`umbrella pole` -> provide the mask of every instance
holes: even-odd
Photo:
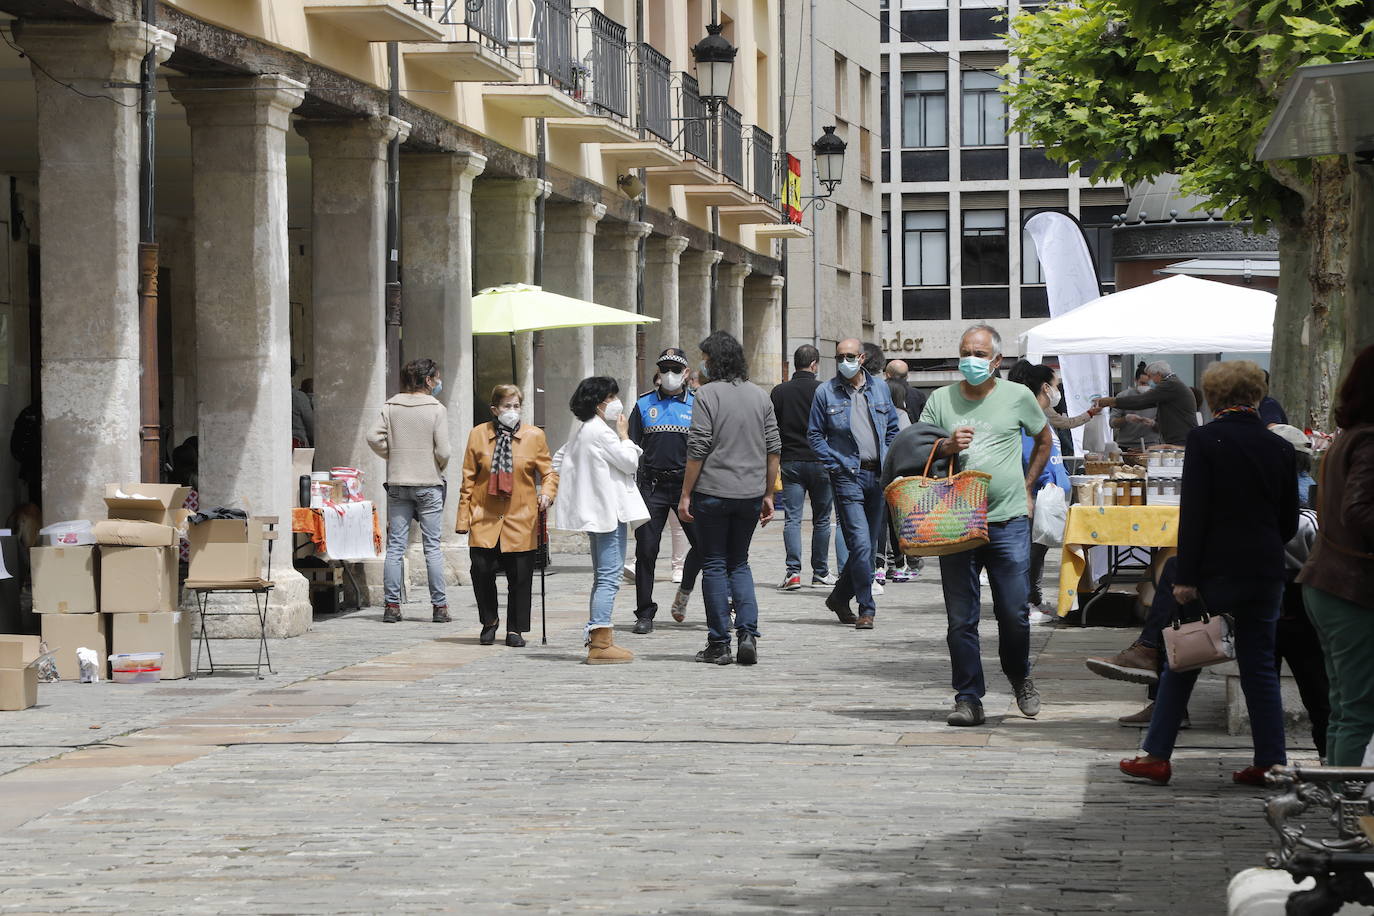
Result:
[[[516,342],[515,331],[510,331],[509,338],[511,363],[512,383],[518,386],[520,383],[517,373]]]

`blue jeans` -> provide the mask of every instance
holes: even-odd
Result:
[[[986,569],[999,631],[999,654],[1003,673],[1014,685],[1030,675],[1029,646],[1030,631],[1027,603],[1029,589],[1030,518],[1023,516],[1007,521],[988,524],[990,543],[976,549],[940,557],[942,587],[947,613],[947,642],[951,658],[952,684],[957,699],[980,703],[986,691],[981,658],[978,628],[981,608],[980,569]]]
[[[731,609],[733,601],[734,626],[740,633],[758,636],[758,609],[749,558],[750,543],[759,521],[761,498],[743,499],[721,498],[695,492],[691,499],[691,510],[696,524],[698,549],[702,552],[702,590],[708,625],[709,643],[729,645],[730,641]]]
[[[619,589],[625,559],[628,537],[627,525],[623,523],[610,532],[589,532],[589,537],[594,570],[594,579],[590,599],[590,609],[588,630],[612,626],[612,613],[614,601]]]
[[[788,576],[800,573],[802,566],[801,529],[804,501],[809,495],[812,515],[811,564],[813,578],[822,578],[828,575],[828,554],[830,545],[833,498],[829,474],[819,461],[786,461],[781,464],[782,504],[785,515],[783,534],[786,557],[786,571]]]
[[[860,469],[855,475],[837,474],[831,476],[839,521],[848,552],[847,559],[831,594],[831,598],[846,605],[853,598],[857,598],[859,616],[874,616],[876,612],[872,589],[875,567],[874,552],[882,526],[886,524],[882,490],[877,473]]]
[[[1233,614],[1237,664],[1251,724],[1255,766],[1265,767],[1286,762],[1285,733],[1279,680],[1275,660],[1275,638],[1284,584],[1280,579],[1210,577],[1199,586],[1208,609],[1218,613],[1227,612]],[[1171,757],[1179,729],[1192,691],[1200,671],[1174,672],[1166,665],[1161,675],[1153,716],[1142,748],[1150,755],[1166,759]]]
[[[427,570],[427,578],[433,606],[447,607],[446,576],[441,546],[441,529],[444,501],[444,486],[387,486],[387,516],[388,524],[387,545],[383,576],[384,600],[387,604],[400,604],[404,554],[408,544],[411,520],[419,520]]]

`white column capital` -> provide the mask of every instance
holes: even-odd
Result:
[[[181,77],[168,79],[168,84],[173,96],[186,110],[189,126],[244,126],[263,125],[285,130],[289,127],[289,116],[304,100],[307,85],[283,75],[266,74],[244,79],[200,79]]]
[[[471,191],[473,179],[483,172],[487,160],[482,154],[467,152],[428,152],[424,153],[403,153],[401,160],[401,179],[411,191],[445,193],[455,189]]]
[[[742,288],[746,279],[752,270],[751,264],[743,263],[726,263],[720,274],[722,280],[725,285]]]
[[[66,82],[134,82],[138,80],[142,61],[151,49],[156,49],[158,64],[164,63],[171,55],[177,41],[174,34],[136,20],[129,20],[97,25],[77,22],[36,22],[19,19],[13,25],[15,38],[36,67],[41,66],[43,72],[34,73],[40,84],[57,79]],[[118,100],[121,92],[136,92],[99,86],[79,87]]]
[[[529,207],[532,213],[534,204],[544,191],[548,183],[532,178],[519,178],[515,179],[490,177],[481,177],[473,183],[473,196],[485,201],[508,201],[514,204]]]
[[[786,278],[781,275],[774,275],[768,278],[769,285],[775,290],[780,290],[786,285]]]
[[[410,124],[398,118],[387,116],[376,116],[362,119],[331,121],[298,121],[295,129],[308,141],[311,158],[362,159],[385,159],[388,144],[395,138],[403,142],[409,136]]]
[[[648,261],[668,265],[677,265],[682,254],[688,246],[690,240],[683,236],[671,236],[661,239],[651,239],[648,251]]]

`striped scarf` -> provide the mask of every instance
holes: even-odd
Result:
[[[513,428],[506,427],[499,420],[492,420],[497,437],[492,461],[492,467],[488,487],[488,494],[508,498],[512,495],[513,481],[513,459],[512,442],[514,433],[519,429],[519,423]]]
[[[1214,418],[1219,418],[1230,415],[1243,415],[1247,414],[1251,415],[1258,416],[1258,412],[1256,408],[1246,405],[1239,405],[1221,409],[1214,412]]]

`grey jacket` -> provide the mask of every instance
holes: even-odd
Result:
[[[767,488],[767,456],[781,453],[781,440],[771,399],[759,386],[745,381],[715,381],[702,386],[698,392],[693,409],[687,447],[687,460],[703,462],[695,487],[695,492],[726,499],[752,499],[764,496]]]
[[[882,470],[882,484],[884,488],[896,478],[922,475],[931,450],[938,439],[948,438],[950,434],[939,427],[928,423],[916,422],[899,432],[890,445]],[[949,458],[939,457],[931,463],[931,476],[944,476],[948,471]]]
[[[429,394],[401,393],[389,398],[367,435],[368,444],[376,454],[387,460],[387,483],[400,486],[438,486],[444,483],[443,473],[451,457],[446,407]]]

